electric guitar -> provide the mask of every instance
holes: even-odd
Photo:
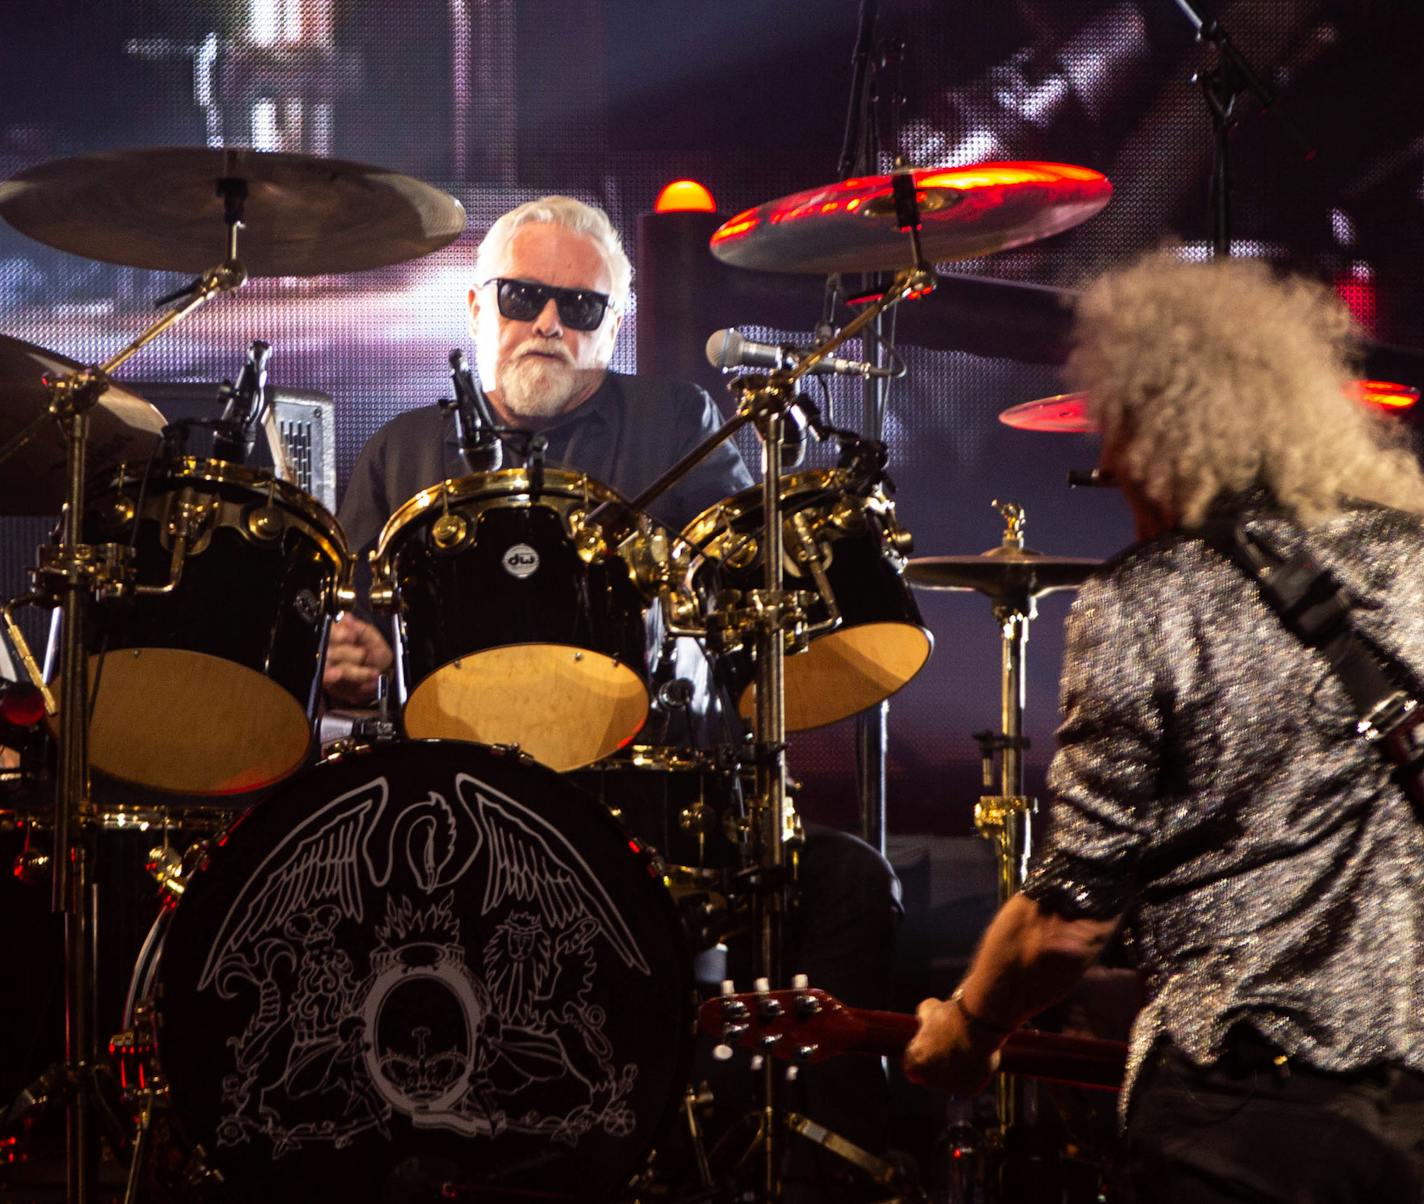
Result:
[[[865,1053],[899,1057],[918,1029],[918,1021],[913,1015],[848,1007],[821,989],[799,988],[723,995],[702,1004],[698,1016],[698,1031],[726,1045],[737,1044],[754,1052],[794,1063],[812,1064],[843,1053]],[[1072,1086],[1111,1091],[1119,1091],[1125,1070],[1127,1046],[1121,1042],[1020,1029],[1011,1034],[1000,1051],[999,1071]]]

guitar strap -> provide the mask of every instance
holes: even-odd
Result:
[[[1345,590],[1306,550],[1287,560],[1240,521],[1220,519],[1207,522],[1202,534],[1208,543],[1253,580],[1265,602],[1275,611],[1285,627],[1305,644],[1321,653],[1350,698],[1357,716],[1356,731],[1392,765],[1392,774],[1424,822],[1424,708],[1421,704],[1410,673],[1361,634],[1351,617],[1352,602]]]

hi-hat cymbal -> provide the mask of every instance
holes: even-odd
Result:
[[[934,590],[974,590],[997,600],[1025,596],[1034,597],[1064,589],[1076,588],[1101,565],[1102,561],[1090,558],[1051,556],[1016,546],[1003,545],[981,555],[925,557],[910,560],[906,567],[906,577],[915,587]]]
[[[999,162],[966,167],[917,169],[913,173],[922,226],[920,233],[925,260],[932,262],[972,258],[1035,241],[1071,228],[1099,212],[1112,196],[1111,183],[1099,172],[1071,165],[1039,162]],[[709,246],[716,257],[737,267],[775,271],[817,273],[890,271],[911,264],[910,239],[898,229],[890,175],[855,178],[783,197],[735,215],[714,232]]]
[[[458,200],[424,182],[378,167],[312,156],[231,148],[157,148],[109,152],[51,161],[28,169],[0,184],[0,217],[39,242],[92,259],[142,268],[198,274],[227,257],[227,232],[219,180],[242,180],[246,186],[238,254],[251,276],[304,276],[357,271],[405,261],[431,252],[453,241],[464,228],[465,214]]]
[[[152,455],[166,420],[149,401],[113,383],[89,411],[87,459],[90,479],[119,463],[141,461]],[[66,484],[66,446],[58,423],[48,424],[0,466],[0,513],[11,515],[45,515],[58,513],[64,500]],[[46,375],[59,376],[80,366],[74,361],[13,338],[0,335],[0,447],[48,408],[50,397],[41,379]]]

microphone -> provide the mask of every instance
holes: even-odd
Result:
[[[464,352],[453,348],[449,354],[450,378],[455,394],[453,405],[460,453],[468,469],[474,473],[495,471],[502,464],[503,448],[483,394],[476,388]]]
[[[268,364],[272,350],[271,345],[259,339],[249,343],[246,361],[235,385],[225,387],[227,401],[214,436],[213,455],[215,459],[244,464],[254,448],[257,431],[265,417]]]
[[[739,367],[769,368],[775,370],[794,368],[808,352],[793,346],[762,343],[746,339],[733,328],[714,332],[707,341],[705,350],[709,364],[724,371]],[[891,378],[899,375],[895,369],[884,368],[865,362],[847,360],[837,357],[829,357],[816,363],[809,371],[810,375],[828,374]]]

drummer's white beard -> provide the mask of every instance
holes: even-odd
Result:
[[[585,384],[584,375],[567,359],[554,359],[549,356],[525,354],[502,366],[496,374],[500,398],[509,412],[518,416],[547,418],[561,414]],[[561,348],[551,354],[559,356]]]

